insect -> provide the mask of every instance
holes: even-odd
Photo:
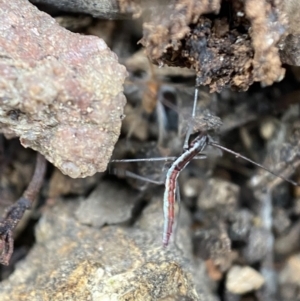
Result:
[[[177,179],[184,168],[195,158],[199,155],[201,156],[197,158],[204,159],[203,152],[207,146],[212,146],[226,152],[234,155],[238,158],[241,158],[253,164],[286,181],[295,186],[300,186],[298,183],[276,173],[248,158],[225,147],[219,144],[212,139],[206,130],[200,130],[196,133],[196,137],[189,142],[193,129],[192,121],[195,119],[196,105],[198,94],[197,89],[195,89],[195,93],[193,110],[192,119],[188,127],[184,143],[184,150],[182,154],[174,159],[174,157],[166,158],[149,158],[141,160],[143,161],[155,161],[174,160],[172,164],[167,172],[165,182],[165,188],[163,200],[164,221],[163,234],[163,245],[166,247],[169,243],[173,230],[175,215],[175,205],[176,193],[178,190],[178,186]],[[130,160],[112,160],[112,162],[137,162],[141,161],[140,159]],[[141,179],[145,179],[145,178],[137,176]],[[128,174],[130,176],[136,177],[135,176]]]
[[[175,197],[177,189],[177,179],[179,174],[196,155],[200,153],[204,150],[208,143],[208,137],[205,133],[200,133],[190,144],[188,148],[182,155],[177,158],[169,169],[167,173],[165,185],[164,200],[164,222],[163,241],[163,245],[166,246],[168,245],[170,237],[171,236],[174,222],[174,209]]]
[[[213,142],[207,133],[201,132],[191,142],[185,152],[174,161],[172,165],[168,170],[166,179],[165,184],[165,189],[163,201],[164,203],[164,222],[163,241],[163,245],[167,247],[172,232],[174,221],[174,210],[175,198],[177,187],[177,179],[180,173],[191,161],[195,157],[205,149],[209,145],[216,147],[222,150],[232,154],[245,160],[257,166],[282,179],[286,181],[295,186],[300,186],[299,184],[293,181],[275,173],[270,170],[262,165],[255,162],[244,156]]]

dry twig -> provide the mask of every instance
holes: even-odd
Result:
[[[13,231],[23,216],[26,210],[30,209],[42,185],[46,169],[46,161],[44,157],[40,154],[38,154],[34,173],[32,179],[27,188],[21,197],[17,201],[17,202],[8,208],[0,224],[0,263],[4,265],[8,265],[10,259],[13,252]]]

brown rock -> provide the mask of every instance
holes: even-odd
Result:
[[[55,169],[51,177],[49,184],[49,189],[47,195],[50,198],[54,198],[61,197],[67,195],[85,195],[94,187],[95,187],[99,180],[103,175],[102,173],[96,173],[94,176],[90,177],[73,179],[63,174],[57,169]]]
[[[1,131],[7,136],[18,136],[23,146],[33,148],[41,153],[64,173],[74,178],[92,175],[98,171],[104,171],[120,131],[122,113],[125,102],[122,85],[127,73],[124,67],[118,64],[116,57],[99,38],[74,34],[58,26],[52,18],[46,14],[39,11],[26,0],[7,1],[1,0],[0,23],[0,46],[1,50],[0,69],[0,106]]]
[[[299,300],[300,296],[299,294],[300,284],[300,255],[299,253],[292,256],[288,259],[279,275],[279,282],[280,294],[281,300],[292,301],[294,301]]]
[[[53,208],[47,210],[37,226],[36,233],[37,242],[25,260],[19,264],[14,273],[5,281],[0,284],[0,300],[10,300],[102,300],[203,300],[210,301],[215,300],[206,285],[206,279],[199,264],[193,264],[193,256],[191,250],[191,242],[188,238],[189,228],[188,218],[181,214],[185,222],[180,224],[176,238],[176,242],[165,249],[162,245],[162,228],[163,224],[161,199],[155,199],[146,209],[133,227],[123,227],[119,225],[107,226],[100,229],[80,224],[74,217],[74,213],[78,208],[80,202],[75,200],[71,202],[59,203]],[[121,190],[120,196],[126,206],[127,201]],[[97,206],[94,211],[102,212],[101,206]]]
[[[281,271],[280,275],[279,280],[281,284],[286,283],[291,283],[296,284],[300,286],[300,255],[298,254],[290,257],[285,265],[284,269]]]

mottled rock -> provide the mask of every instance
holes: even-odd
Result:
[[[136,200],[134,196],[134,191],[130,191],[120,184],[116,190],[116,185],[108,181],[103,181],[98,186],[90,195],[86,200],[82,201],[76,213],[76,217],[82,224],[91,225],[94,227],[101,227],[106,224],[115,224],[125,222],[129,220],[132,216],[132,210],[134,206]]]
[[[236,208],[239,194],[240,191],[239,186],[236,185],[224,180],[216,178],[217,179],[211,178],[208,182],[202,191],[198,199],[197,204],[200,209],[205,210],[214,210],[218,211],[223,212],[224,210],[229,211]]]
[[[279,256],[286,256],[296,251],[300,248],[300,222],[296,222],[286,233],[275,240],[275,246],[274,244],[275,253]]]
[[[229,230],[229,235],[230,239],[234,241],[243,242],[247,241],[250,230],[252,225],[252,221],[253,217],[249,210],[243,209],[242,210],[232,213],[228,218],[230,223]]]
[[[299,292],[300,288],[300,254],[297,254],[292,256],[288,259],[279,275],[279,282],[280,292],[282,300],[291,301],[295,301],[300,300],[300,296]]]
[[[295,35],[291,34],[289,34],[285,40],[283,45],[284,45],[281,51],[280,52],[281,59],[283,63],[289,64],[295,66],[300,66],[300,34]]]
[[[185,222],[180,224],[176,237],[176,243],[172,243],[167,249],[162,246],[162,201],[160,198],[153,201],[144,211],[136,223],[132,227],[116,225],[104,227],[100,229],[90,226],[83,225],[74,218],[74,214],[80,205],[80,201],[65,202],[57,203],[55,207],[47,210],[37,226],[36,233],[37,242],[25,260],[19,264],[14,273],[6,280],[0,284],[0,300],[10,300],[102,300],[201,300],[210,301],[215,300],[206,284],[206,280],[199,263],[194,265],[191,249],[191,243],[188,238],[189,226],[189,219],[184,217],[187,213],[181,214]],[[123,203],[128,203],[123,195]],[[95,211],[100,210],[98,206]]]
[[[288,23],[288,35],[285,40],[281,44],[281,51],[280,53],[282,61],[285,63],[297,66],[300,66],[300,35],[299,20],[300,6],[300,2],[296,0],[284,0],[284,10],[287,15]]]
[[[290,257],[287,261],[284,268],[283,269],[280,273],[279,280],[281,284],[287,283],[291,283],[296,284],[300,286],[300,255],[298,254]]]
[[[249,264],[253,264],[258,262],[260,261],[265,257],[269,250],[268,251],[269,243],[269,233],[267,229],[256,227],[252,227],[249,233],[247,244],[242,250],[242,253],[245,259]]]
[[[236,255],[231,249],[231,242],[227,234],[224,229],[220,229],[215,228],[199,230],[196,234],[194,238],[194,251],[196,255],[203,259],[209,260],[211,259],[214,268],[219,270],[219,272],[225,272],[231,265],[233,261],[236,257]]]
[[[261,288],[265,281],[264,280],[263,276],[258,272],[252,268],[248,266],[243,267],[235,265],[231,267],[227,275],[226,282],[226,289],[232,293],[235,294],[244,294],[252,291]]]
[[[265,85],[270,85],[277,81],[282,80],[285,74],[285,70],[280,66],[282,65],[279,54],[279,50],[277,45],[280,40],[281,39],[286,36],[286,31],[287,19],[283,10],[283,6],[282,2],[277,0],[267,1],[245,0],[245,13],[251,24],[249,31],[251,39],[251,43],[254,49],[254,56],[252,64],[254,80],[258,81]]]
[[[90,14],[95,17],[107,19],[116,18],[120,18],[129,17],[133,14],[138,14],[140,10],[140,6],[138,5],[136,1],[124,0],[71,0],[73,1],[65,0],[32,0],[33,3],[37,3],[46,4],[53,6],[61,10],[68,12],[83,13]]]
[[[104,41],[96,37],[74,34],[62,28],[49,16],[42,12],[25,0],[8,1],[0,0],[0,47],[1,51],[0,68],[0,114],[1,132],[10,137],[18,136],[23,146],[33,148],[41,153],[64,173],[74,178],[90,176],[99,171],[104,171],[116,141],[119,135],[125,98],[122,92],[122,85],[127,74],[125,68],[118,64],[116,55],[109,50]]]
[[[102,173],[97,173],[93,176],[84,178],[80,178],[74,179],[61,173],[58,169],[55,169],[51,177],[49,184],[49,189],[47,194],[49,198],[53,198],[60,197],[67,195],[85,195],[90,192],[93,187],[95,187],[99,180],[103,175]]]
[[[273,210],[273,228],[276,234],[279,235],[285,235],[290,227],[291,225],[291,221],[288,215],[288,211],[287,213],[283,208],[275,207]]]

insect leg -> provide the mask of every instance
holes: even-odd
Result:
[[[184,147],[183,145],[184,150],[187,150],[189,146],[189,140],[191,133],[192,135],[192,130],[193,126],[192,125],[192,121],[194,120],[196,112],[197,103],[199,92],[198,88],[196,86],[195,88],[194,100],[193,104],[192,119],[189,123],[187,132],[185,138],[184,143]]]

